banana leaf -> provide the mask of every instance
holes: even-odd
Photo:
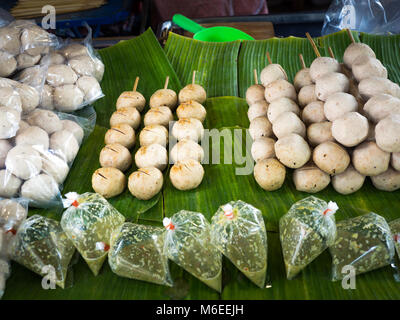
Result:
[[[296,192],[289,169],[285,183],[281,189],[273,192],[264,191],[256,184],[253,175],[237,175],[237,169],[245,169],[250,145],[246,145],[248,123],[247,114],[247,105],[244,99],[225,95],[243,96],[247,87],[252,84],[252,68],[260,71],[266,64],[265,52],[270,51],[272,60],[282,64],[291,79],[300,67],[298,53],[302,52],[308,65],[316,57],[306,40],[297,38],[277,39],[219,44],[204,43],[171,34],[163,52],[151,30],[139,37],[99,51],[106,65],[106,71],[102,85],[106,97],[95,104],[98,120],[95,130],[82,147],[66,181],[64,191],[92,192],[90,179],[93,171],[99,167],[98,159],[110,115],[115,109],[115,101],[121,91],[130,90],[136,76],[140,76],[139,89],[148,100],[153,91],[163,86],[166,75],[170,76],[171,89],[177,90],[190,81],[192,71],[197,69],[199,76],[197,82],[205,86],[210,98],[206,101],[207,117],[204,126],[231,138],[212,141],[206,151],[221,158],[220,164],[205,164],[205,178],[197,190],[184,192],[176,190],[167,178],[161,194],[149,201],[137,201],[127,191],[109,201],[130,221],[160,226],[163,217],[172,215],[183,208],[201,212],[209,219],[221,204],[240,199],[254,205],[262,211],[268,231],[269,261],[268,273],[272,287],[268,289],[259,289],[240,273],[228,260],[224,259],[223,290],[220,295],[172,263],[171,271],[176,287],[169,288],[139,281],[126,279],[115,276],[106,263],[98,277],[94,277],[81,258],[72,266],[73,286],[66,289],[42,290],[40,277],[14,263],[12,267],[12,277],[8,280],[4,299],[400,299],[400,284],[394,280],[392,268],[387,267],[357,277],[357,290],[344,290],[339,282],[330,282],[331,258],[327,251],[308,266],[300,276],[290,281],[286,279],[278,232],[278,221],[294,202],[306,197],[308,193]],[[361,190],[349,196],[338,195],[330,186],[316,195],[322,199],[336,201],[341,209],[335,217],[339,220],[374,211],[390,221],[399,217],[400,191],[390,193],[376,190],[368,179]],[[355,38],[369,44],[388,67],[391,80],[400,81],[398,54],[400,36],[376,36],[354,33]],[[339,60],[350,41],[344,31],[316,40],[322,54],[326,54],[330,45]],[[61,212],[53,210],[31,210],[30,214],[39,213],[60,219]],[[232,164],[225,164],[227,150],[240,155]],[[225,57],[222,64],[220,58]]]

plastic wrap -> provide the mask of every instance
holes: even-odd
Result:
[[[390,228],[392,233],[395,246],[399,258],[400,260],[400,218],[389,223]]]
[[[8,77],[15,73],[17,70],[21,70],[38,64],[42,56],[48,53],[50,49],[58,46],[58,40],[56,36],[36,25],[34,21],[26,20],[15,20],[10,22],[0,17],[0,76],[4,77]]]
[[[220,207],[212,218],[211,231],[212,243],[245,275],[255,284],[261,288],[265,287],[267,267],[267,235],[263,218],[260,210],[242,201],[233,201]]]
[[[394,244],[389,226],[384,218],[372,212],[357,217],[341,221],[337,223],[337,237],[334,243],[330,248],[332,259],[332,277],[333,281],[342,279],[344,275],[342,272],[344,266],[353,266],[357,275],[383,267],[391,264],[393,260],[395,252]]]
[[[126,222],[119,228],[115,230],[112,236],[111,247],[108,255],[109,264],[113,272],[120,276],[154,283],[168,286],[172,286],[173,284],[169,270],[168,259],[163,251],[165,233],[162,228],[136,224]]]
[[[10,245],[21,223],[26,219],[28,211],[27,201],[24,199],[0,199],[0,300],[5,292],[6,281],[10,274]]]
[[[322,30],[322,35],[325,35],[339,31],[346,28],[363,32],[375,34],[400,33],[400,1],[363,0],[333,0],[325,16],[324,24]]]
[[[89,33],[83,43],[68,43],[68,41],[62,44],[59,49],[42,58],[41,64],[47,71],[46,81],[43,92],[41,106],[47,109],[56,109],[63,112],[73,112],[89,104],[93,103],[104,96],[99,83],[102,79],[104,72],[104,65],[99,57],[94,50],[91,44],[91,29],[87,26]]]
[[[34,272],[42,276],[49,276],[50,280],[53,280],[58,287],[64,288],[66,283],[68,268],[75,250],[75,248],[62,229],[58,221],[37,215],[33,215],[22,223],[11,246],[12,259],[22,265]]]
[[[68,193],[66,202],[64,200],[64,206],[69,208],[63,214],[61,221],[61,226],[69,238],[87,263],[94,275],[98,274],[108,254],[110,247],[112,233],[122,225],[125,221],[125,217],[121,214],[112,206],[108,202],[105,198],[98,194],[94,193],[85,193],[81,195],[74,193]]]
[[[90,114],[87,118],[40,109],[36,109],[32,112],[23,116],[23,120],[19,122],[19,130],[14,138],[6,140],[0,140],[0,197],[11,198],[21,196],[30,200],[30,205],[37,207],[48,207],[61,206],[61,193],[62,185],[78,152],[83,139],[88,136],[93,129],[95,122],[95,113]]]
[[[280,219],[279,224],[280,239],[285,263],[287,278],[292,279],[326,249],[334,243],[336,235],[336,227],[334,214],[338,208],[335,202],[327,202],[312,196],[301,200],[292,205],[288,212]]]
[[[171,219],[165,218],[163,222],[166,229],[165,248],[165,252],[169,259],[170,259],[183,268],[188,272],[203,282],[211,288],[219,292],[221,291],[222,265],[222,255],[215,246],[211,243],[211,231],[209,223],[201,213],[182,210],[172,216]]]

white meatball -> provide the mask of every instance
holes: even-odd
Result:
[[[310,148],[307,143],[299,134],[292,133],[280,139],[276,142],[275,147],[275,153],[278,160],[286,166],[290,168],[299,168],[308,162],[311,156],[311,152]]]
[[[260,101],[259,101],[250,106],[248,110],[248,115],[249,121],[251,121],[256,118],[262,116],[267,116],[267,111],[268,113],[269,106],[267,102],[263,100],[262,100]]]
[[[332,126],[332,135],[338,142],[347,147],[352,147],[357,145],[366,139],[368,135],[369,131],[369,124],[367,118],[366,118],[357,112],[348,112],[343,116],[333,121]]]
[[[40,155],[33,147],[26,145],[19,145],[11,149],[8,154],[5,162],[7,170],[19,178],[25,180],[29,179],[39,174],[42,168],[42,163]]]
[[[155,167],[161,171],[165,169],[167,165],[168,161],[168,157],[166,148],[158,144],[150,144],[152,145],[144,146],[139,148],[135,155],[135,162],[137,167],[140,168],[151,167]]]
[[[315,83],[318,78],[327,74],[332,73],[340,72],[340,65],[337,60],[330,57],[319,57],[314,60],[310,66],[310,74],[311,78]]]
[[[279,115],[285,112],[292,112],[299,116],[300,114],[300,109],[296,103],[292,100],[288,98],[284,97],[283,97],[273,101],[269,106],[267,110],[268,121],[269,120],[272,124],[277,119]]]
[[[179,141],[183,139],[188,139],[192,140],[196,142],[200,141],[203,137],[204,133],[204,129],[202,123],[198,119],[190,118],[184,118],[179,120],[174,124],[174,125],[172,129],[172,135]]]
[[[50,138],[50,149],[52,150],[57,154],[61,156],[65,161],[69,163],[74,160],[79,150],[79,145],[74,135],[69,131],[65,130],[61,130],[52,134]]]
[[[264,160],[275,157],[275,140],[271,138],[266,137],[262,137],[257,139],[253,142],[251,149],[251,153],[254,160],[254,161],[258,162]]]
[[[389,152],[400,152],[400,114],[393,114],[379,121],[375,128],[375,136],[377,145],[383,150]]]
[[[57,196],[59,196],[59,192],[58,185],[54,178],[49,175],[45,174],[40,174],[28,180],[22,185],[21,190],[21,195],[24,197],[33,201],[40,206],[45,205],[57,200]]]
[[[273,131],[275,135],[278,139],[282,138],[287,135],[292,133],[296,133],[305,138],[306,132],[306,128],[304,124],[301,120],[295,113],[291,112],[284,112],[276,119],[272,126]]]
[[[341,117],[349,112],[353,112],[358,110],[358,103],[356,99],[353,95],[343,92],[338,92],[329,96],[326,100],[324,104],[324,112],[325,116],[329,121],[333,121]]]
[[[44,130],[39,127],[35,126],[31,126],[23,130],[16,136],[15,140],[15,144],[18,145],[27,145],[31,146],[36,150],[38,150],[43,151],[48,149],[49,147],[49,138],[48,134]]]
[[[17,177],[6,170],[0,170],[0,197],[11,198],[16,196],[22,183],[22,180],[18,178]]]

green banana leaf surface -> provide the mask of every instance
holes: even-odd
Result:
[[[80,193],[91,191],[91,175],[99,167],[98,156],[104,144],[104,135],[109,125],[109,117],[115,109],[116,99],[122,91],[131,90],[136,76],[140,76],[138,91],[142,92],[148,101],[152,93],[163,86],[166,76],[170,77],[170,88],[178,91],[191,80],[192,71],[197,70],[196,82],[204,86],[209,96],[206,102],[207,117],[203,127],[214,130],[218,137],[210,140],[205,151],[210,158],[220,159],[219,163],[204,164],[205,175],[202,183],[197,189],[185,192],[175,189],[168,178],[168,168],[164,174],[165,182],[161,193],[149,201],[138,201],[127,191],[109,201],[130,221],[161,226],[163,218],[183,209],[202,212],[209,221],[219,206],[233,200],[243,200],[262,210],[268,233],[268,288],[260,289],[254,285],[225,258],[223,262],[223,289],[220,295],[174,264],[169,263],[175,284],[173,288],[122,278],[112,273],[106,262],[98,277],[94,277],[81,257],[76,256],[72,265],[66,289],[44,290],[41,285],[41,277],[14,263],[3,299],[400,299],[400,283],[395,281],[396,270],[389,266],[357,277],[355,290],[343,289],[341,282],[331,282],[331,258],[327,250],[293,280],[286,280],[283,259],[279,240],[278,225],[280,217],[286,213],[292,204],[309,195],[295,190],[289,169],[284,186],[275,192],[266,192],[258,186],[252,174],[253,162],[249,153],[247,105],[243,98],[247,89],[253,82],[252,70],[257,69],[259,73],[266,64],[266,51],[270,52],[272,61],[281,64],[287,71],[290,81],[301,67],[298,55],[302,53],[308,66],[315,57],[308,40],[299,38],[274,39],[225,43],[206,43],[171,34],[163,50],[150,30],[136,38],[99,51],[106,69],[102,85],[105,97],[96,103],[97,123],[93,132],[82,146],[64,186],[63,194],[72,190]],[[362,189],[351,195],[345,196],[338,194],[331,186],[315,195],[325,200],[336,201],[340,208],[336,215],[337,221],[372,211],[381,215],[389,221],[400,217],[400,191],[390,193],[376,190],[368,178]],[[391,79],[400,83],[399,36],[378,36],[353,33],[356,41],[363,41],[371,46],[387,68]],[[327,55],[330,46],[337,59],[342,62],[343,53],[350,40],[344,31],[315,40],[322,55]],[[45,210],[31,209],[30,214],[38,213],[57,219],[61,218],[62,210]],[[134,166],[126,175],[135,170]]]

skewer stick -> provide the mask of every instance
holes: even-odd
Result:
[[[196,72],[194,69],[192,77],[192,85],[196,84],[195,83]]]
[[[167,89],[168,87],[169,80],[169,76],[167,76],[166,79],[164,87],[164,89]]]
[[[321,57],[320,53],[318,49],[315,44],[315,43],[308,32],[307,31],[306,35],[315,53],[317,57]]]
[[[255,84],[257,85],[258,84],[258,80],[257,71],[255,68],[253,71]]]
[[[355,40],[352,33],[350,29],[347,28],[346,30],[349,37],[352,43],[355,43]]]
[[[334,53],[333,52],[331,48],[332,47],[328,47],[328,50],[330,55],[334,60],[335,58]]]
[[[271,64],[272,64],[272,62],[269,52],[266,53],[268,63]]]
[[[306,65],[302,54],[300,52],[299,56],[301,64],[303,69],[306,69]]]
[[[134,93],[137,89],[138,84],[139,80],[139,77],[136,77],[135,82],[133,88]]]

